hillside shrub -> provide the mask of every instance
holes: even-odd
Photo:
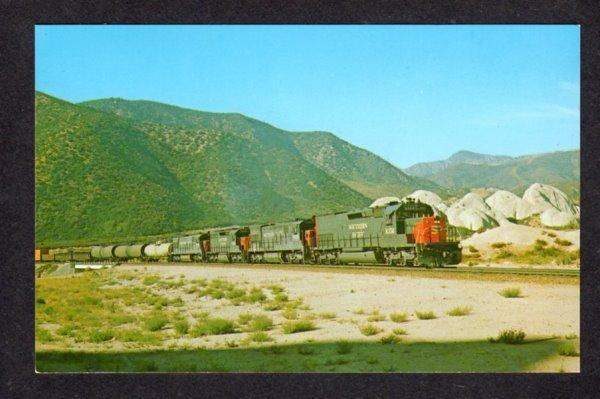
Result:
[[[526,335],[521,329],[511,329],[509,330],[503,330],[499,333],[497,338],[491,338],[488,340],[492,343],[518,344],[523,343]]]
[[[368,336],[370,336],[378,334],[382,331],[382,329],[372,324],[367,324],[360,327],[360,331],[363,335]]]
[[[415,311],[415,314],[418,319],[422,320],[426,320],[435,319],[436,317],[433,311]]]
[[[518,287],[509,287],[511,288],[506,288],[500,291],[499,292],[500,295],[506,298],[519,298],[521,295],[521,289]]]
[[[389,315],[391,321],[398,323],[406,322],[408,319],[408,314],[406,313],[398,312],[394,312]]]
[[[207,319],[199,321],[197,325],[191,331],[192,335],[196,337],[200,336],[211,335],[217,335],[233,333],[235,332],[234,323],[230,320],[219,318],[207,318]]]
[[[301,332],[310,331],[316,329],[316,326],[313,321],[309,320],[299,320],[295,321],[289,321],[283,324],[282,329],[284,334],[289,334]]]

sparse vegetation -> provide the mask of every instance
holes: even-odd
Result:
[[[572,244],[572,242],[571,241],[558,238],[555,238],[554,243],[560,246],[571,246]]]
[[[209,335],[216,335],[233,333],[235,332],[234,323],[230,320],[219,318],[207,318],[207,319],[199,321],[197,325],[192,328],[191,332],[192,336],[196,337],[200,336]]]
[[[336,352],[339,354],[347,354],[351,352],[352,350],[352,344],[348,341],[346,340],[336,341]]]
[[[294,321],[288,321],[282,325],[282,329],[284,334],[289,334],[301,332],[310,331],[316,329],[316,326],[313,321],[309,320],[298,320]]]
[[[335,319],[336,317],[336,313],[332,312],[323,312],[318,314],[321,319]]]
[[[108,341],[114,338],[114,332],[110,330],[95,330],[97,331],[92,331],[89,337],[89,341],[94,343],[98,343]]]
[[[179,335],[184,335],[188,333],[189,329],[189,323],[187,320],[183,319],[179,320],[174,323],[174,327],[176,331]]]
[[[579,353],[573,343],[564,343],[558,348],[558,352],[561,356],[574,357],[579,356]]]
[[[389,315],[391,321],[398,323],[406,322],[408,319],[408,314],[406,313],[398,312],[394,312]]]
[[[380,342],[383,344],[396,344],[400,342],[401,340],[397,335],[393,334],[388,334],[390,335],[385,336],[380,339]]]
[[[407,334],[406,330],[405,330],[401,328],[394,328],[392,331],[393,334],[398,335],[405,335]]]
[[[281,315],[285,318],[289,320],[294,320],[298,319],[298,313],[296,309],[292,308],[285,308],[281,313]]]
[[[300,346],[298,349],[298,353],[302,355],[311,355],[315,354],[315,349],[309,346]]]
[[[373,324],[367,324],[360,327],[360,331],[363,335],[368,336],[370,336],[378,334],[382,331],[382,329]]]
[[[578,337],[578,335],[574,333],[570,333],[572,334],[566,334],[564,338],[568,340],[577,339]]]
[[[526,335],[521,329],[512,329],[508,330],[503,330],[498,334],[497,338],[489,338],[490,343],[520,344],[523,343],[524,339]]]
[[[266,331],[271,329],[273,325],[273,322],[271,318],[265,315],[256,315],[247,323],[249,331],[256,331],[254,332],[262,331]]]
[[[251,334],[250,333],[249,339],[253,342],[266,342],[274,340],[268,335],[268,334],[263,331],[258,331]]]
[[[506,298],[520,298],[522,293],[520,288],[518,287],[509,287],[511,288],[506,288],[500,291],[499,292],[500,295]]]
[[[159,282],[160,280],[160,276],[156,275],[152,275],[144,277],[143,282],[144,285],[153,285]]]
[[[415,311],[415,315],[418,319],[422,320],[426,320],[435,319],[436,317],[433,311]]]
[[[162,329],[169,321],[164,315],[158,314],[153,316],[152,316],[144,321],[144,325],[147,330],[150,331],[157,331]]]
[[[511,244],[504,242],[495,242],[490,245],[490,246],[495,249],[501,249],[506,247]]]
[[[386,319],[385,315],[379,313],[379,311],[374,311],[367,317],[367,321],[372,322],[383,321]]]
[[[474,253],[479,253],[479,250],[472,245],[469,245],[468,247],[468,251],[473,254]]]
[[[457,306],[448,311],[447,314],[450,316],[464,316],[468,315],[472,313],[472,307],[470,306]]]

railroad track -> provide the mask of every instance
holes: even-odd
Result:
[[[291,269],[301,267],[306,268],[344,270],[379,270],[406,271],[427,273],[434,272],[462,273],[483,274],[501,274],[524,275],[540,275],[553,276],[580,277],[580,271],[576,269],[527,268],[487,267],[449,266],[441,268],[409,267],[405,267],[381,265],[337,265],[317,264],[313,265],[307,264],[260,264],[238,263],[196,263],[184,262],[162,263],[150,263],[138,264],[143,266],[150,265],[173,266],[171,265],[184,266],[188,265],[201,266],[241,266],[247,268],[265,268],[274,267]]]

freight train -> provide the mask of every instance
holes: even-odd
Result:
[[[36,260],[49,261],[128,261],[215,262],[335,264],[385,264],[389,265],[439,267],[461,263],[461,247],[445,217],[435,215],[431,205],[408,199],[403,201],[393,201],[380,205],[352,211],[321,215],[316,215],[309,219],[244,226],[233,226],[209,229],[195,235],[174,236],[171,242],[163,242],[143,244],[113,245],[55,249],[39,254],[36,250]]]

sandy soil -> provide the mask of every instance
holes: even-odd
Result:
[[[468,239],[461,241],[463,248],[472,246],[478,249],[482,254],[487,255],[491,254],[495,251],[490,247],[492,243],[502,242],[509,243],[515,248],[524,248],[534,244],[537,239],[544,240],[551,246],[556,238],[569,241],[573,244],[563,248],[572,252],[580,247],[580,230],[571,230],[565,231],[533,227],[508,223],[498,227],[487,230],[481,233],[476,233]],[[551,237],[546,234],[549,232],[556,237]]]
[[[302,297],[311,309],[300,313],[334,312],[337,317],[333,320],[316,319],[317,330],[284,336],[277,328],[270,334],[280,343],[311,340],[348,339],[377,339],[399,326],[408,332],[406,339],[426,341],[449,341],[484,340],[504,329],[521,328],[531,337],[535,336],[546,337],[553,335],[579,334],[579,312],[580,294],[578,285],[563,285],[557,286],[528,283],[510,283],[483,281],[444,280],[401,276],[394,277],[386,276],[302,271],[237,268],[233,266],[120,266],[119,270],[145,270],[165,277],[184,275],[186,279],[203,278],[223,278],[235,283],[262,285],[276,283],[284,286],[291,298]],[[210,311],[211,315],[231,318],[246,312],[265,312],[253,305],[233,306],[226,300],[200,300],[195,296],[185,297],[187,307]],[[359,327],[367,322],[368,313],[376,309],[386,316],[386,321],[374,322],[385,331],[377,336],[367,338],[360,333]],[[240,333],[203,338],[187,339],[191,345],[210,345],[233,339],[239,339]],[[474,313],[463,317],[449,317],[446,312],[456,306],[471,306]],[[508,299],[498,294],[501,289],[514,286],[521,288],[524,297]],[[406,312],[410,314],[409,321],[402,323],[390,322],[389,317],[390,312]],[[432,310],[438,318],[431,320],[420,320],[415,317],[415,310]],[[278,312],[268,312],[277,325],[285,321]],[[364,315],[354,314],[359,308],[365,311]]]

